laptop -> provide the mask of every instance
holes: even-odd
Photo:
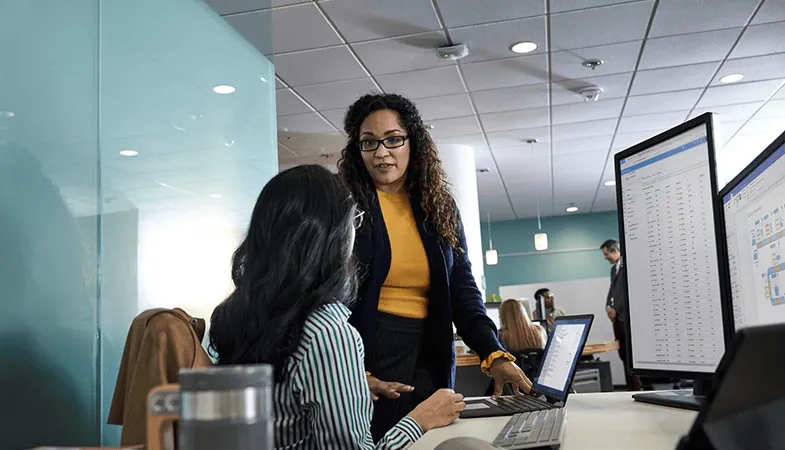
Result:
[[[503,396],[498,398],[484,397],[465,399],[466,409],[461,412],[460,418],[508,416],[519,413],[561,408],[565,405],[573,379],[595,315],[560,316],[556,318],[544,352],[538,374],[533,383],[531,395],[520,396]]]
[[[785,324],[762,326],[739,329],[719,364],[712,382],[712,387],[688,435],[682,438],[677,450],[722,450],[785,449],[785,428],[782,424],[785,413],[785,330]]]

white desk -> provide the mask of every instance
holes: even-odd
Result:
[[[681,437],[688,432],[695,417],[695,412],[651,405],[635,402],[631,398],[631,392],[611,393],[573,394],[567,399],[567,412],[563,442],[560,450],[611,450],[615,449],[658,450],[664,449],[673,450]],[[451,426],[430,431],[414,444],[410,449],[417,450],[431,450],[440,443],[454,437],[469,436],[492,442],[510,417],[459,420]]]

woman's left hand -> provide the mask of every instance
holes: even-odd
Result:
[[[523,395],[523,392],[530,393],[532,386],[531,382],[516,364],[504,358],[497,358],[491,365],[489,370],[494,380],[495,388],[493,396],[495,398],[501,396],[503,392],[504,385],[508,383],[512,384],[514,392],[518,395]]]

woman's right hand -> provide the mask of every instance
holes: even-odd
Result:
[[[416,407],[408,416],[414,419],[420,426],[425,433],[432,429],[446,426],[452,424],[466,407],[463,395],[455,393],[452,389],[440,389]]]
[[[368,374],[366,377],[374,401],[378,400],[380,396],[383,396],[390,399],[396,399],[400,397],[400,393],[414,392],[414,388],[415,387],[396,382],[386,382],[378,379]]]

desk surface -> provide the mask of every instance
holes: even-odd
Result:
[[[618,351],[619,347],[618,341],[607,342],[590,344],[586,344],[582,353],[583,356]],[[456,366],[460,367],[480,365],[479,357],[474,353],[469,353],[464,350],[456,350]]]
[[[688,432],[696,414],[695,412],[651,405],[633,401],[629,392],[608,393],[574,394],[568,398],[564,436],[561,450],[611,450],[615,449],[658,450],[664,449],[673,450],[681,437]],[[491,442],[501,430],[509,417],[486,418],[459,420],[451,426],[430,431],[414,444],[413,450],[433,449],[436,445],[450,438],[462,436],[471,436]]]

